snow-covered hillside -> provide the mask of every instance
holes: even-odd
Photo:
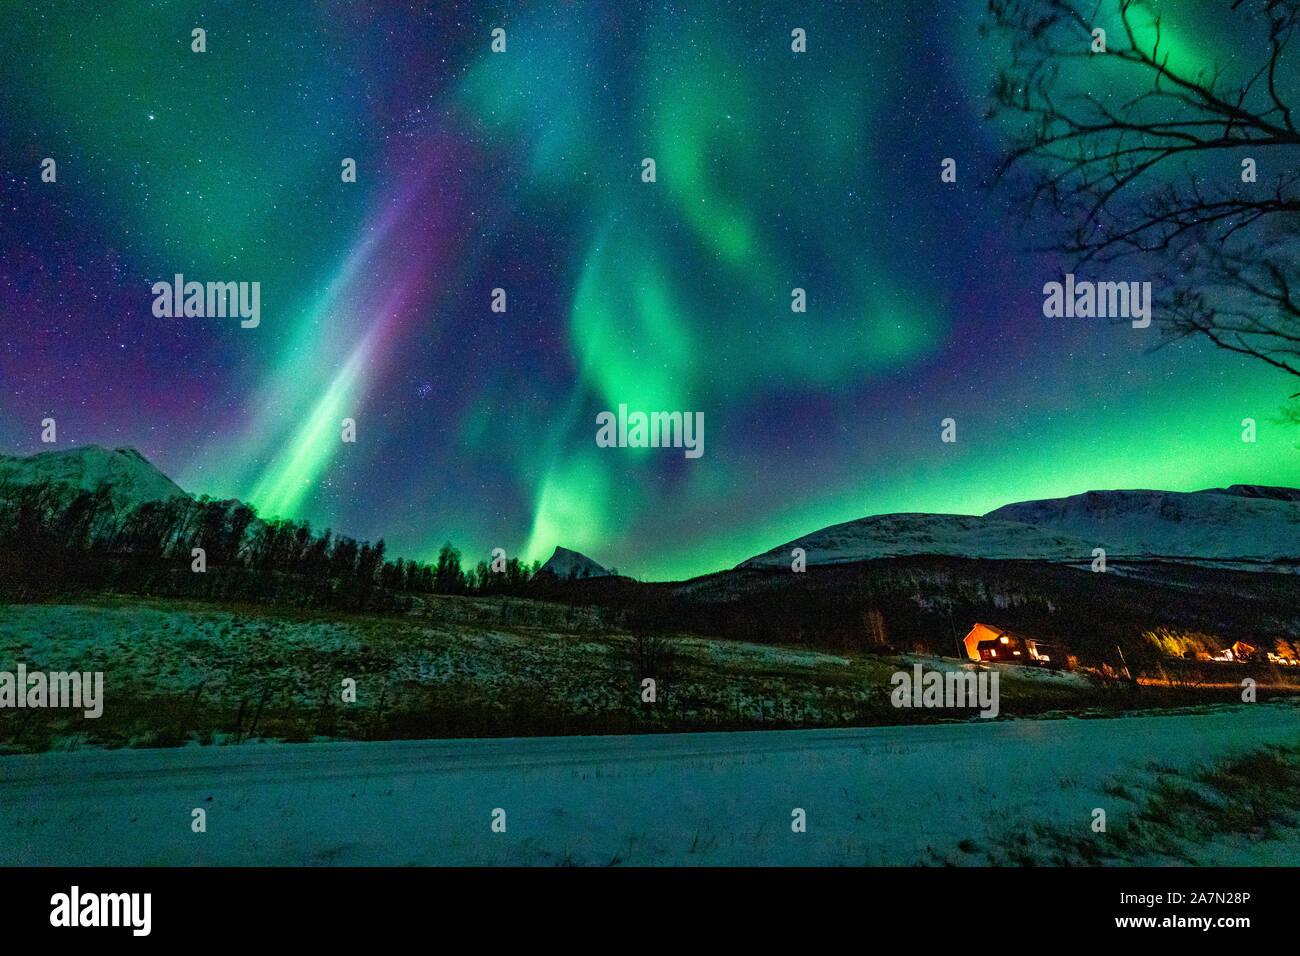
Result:
[[[1214,559],[1243,559],[1261,561],[1300,557],[1300,489],[1235,486],[1227,489],[1211,489],[1190,493],[1149,490],[1092,491],[1069,497],[1011,504],[990,512],[987,518],[1024,522],[1038,527],[1057,529],[1078,536],[1115,555],[1168,556]]]
[[[1032,558],[1048,560],[1079,561],[1090,557],[1091,546],[1070,534],[1031,526],[1025,523],[963,515],[906,513],[872,516],[829,527],[794,540],[742,563],[741,568],[790,566],[792,549],[797,547],[805,549],[807,564],[828,564],[879,558],[927,554],[957,555],[991,558]]]
[[[1037,559],[1071,563],[1092,561],[1093,548],[1104,548],[1109,558],[1176,558],[1249,567],[1265,562],[1300,558],[1300,489],[1234,486],[1191,493],[1142,490],[1094,491],[1066,498],[1021,502],[996,509],[983,516],[915,514],[876,515],[833,526],[796,539],[742,563],[741,568],[790,566],[792,548],[804,548],[808,565],[925,554],[995,559]]]
[[[137,450],[130,448],[107,449],[95,444],[75,448],[43,452],[24,457],[0,456],[0,497],[5,497],[5,488],[37,485],[47,482],[59,487],[70,497],[82,491],[93,492],[102,484],[107,484],[114,507],[119,510],[128,510],[148,501],[160,501],[176,497],[188,497],[187,493],[151,464]]]

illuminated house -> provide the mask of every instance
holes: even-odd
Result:
[[[964,639],[964,644],[968,658],[978,661],[996,661],[1032,664],[1050,662],[1050,657],[1041,652],[1039,642],[1027,639],[1008,631],[977,622]]]
[[[1257,648],[1242,641],[1237,641],[1231,646],[1228,657],[1240,661],[1246,661],[1251,659],[1256,653]]]

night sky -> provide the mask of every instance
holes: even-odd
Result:
[[[630,575],[656,580],[716,570],[827,524],[893,511],[979,513],[1012,501],[1107,488],[1197,489],[1233,483],[1300,484],[1295,432],[1270,422],[1295,384],[1261,363],[1189,342],[1150,352],[1160,333],[1096,319],[1044,319],[1042,287],[1065,271],[1052,257],[1023,251],[1032,236],[1012,215],[1013,194],[980,187],[1007,145],[1006,129],[984,119],[995,56],[975,30],[986,1],[838,4],[561,2],[539,6],[280,3],[7,4],[0,36],[0,450],[41,452],[40,419],[57,419],[59,447],[134,446],[190,493],[246,499],[260,510],[388,544],[388,554],[429,559],[449,539],[472,565],[498,546],[532,561],[563,544]],[[154,317],[152,285],[179,273],[191,281],[260,281],[260,326],[244,329],[237,318]],[[629,410],[704,412],[704,452],[596,447],[596,414]],[[1169,40],[1184,62],[1232,56],[1232,34],[1201,29]],[[942,158],[957,159],[958,182],[940,183]],[[940,442],[941,419],[957,420],[957,443]],[[1241,442],[1242,418],[1258,420],[1258,442]],[[206,29],[207,53],[190,52],[193,27]],[[792,28],[807,30],[808,52],[791,52]],[[57,160],[57,183],[40,181],[43,158]],[[340,181],[344,157],[357,160],[357,183]],[[794,287],[807,290],[807,313],[790,311]],[[492,28],[506,29],[506,53],[490,51]],[[339,439],[345,417],[357,422],[355,445]],[[642,182],[642,158],[655,158],[657,182]],[[506,289],[507,312],[489,308],[496,287]]]

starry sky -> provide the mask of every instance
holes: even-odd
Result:
[[[1195,489],[1233,483],[1300,484],[1296,432],[1271,422],[1295,384],[1262,364],[1191,342],[1153,351],[1158,328],[1042,316],[1042,287],[1064,271],[1053,257],[1031,252],[1007,191],[982,188],[1010,133],[985,115],[997,54],[976,31],[985,0],[805,4],[764,2],[473,4],[124,2],[13,5],[0,29],[0,450],[40,452],[40,419],[55,417],[60,446],[134,446],[190,493],[246,499],[265,516],[280,515],[388,544],[389,554],[428,559],[449,539],[472,565],[498,546],[532,561],[562,544],[647,581],[714,571],[827,524],[896,511],[980,513],[1008,502],[1106,488]],[[244,329],[236,318],[154,317],[151,285],[179,273],[194,281],[260,281],[261,325]],[[617,408],[704,413],[704,455],[688,460],[680,449],[596,447],[596,414]],[[1201,30],[1169,35],[1174,53],[1188,63],[1233,55],[1231,33]],[[939,182],[944,157],[957,160],[957,183]],[[1241,442],[1242,418],[1257,419],[1258,442]],[[957,442],[940,442],[941,420],[956,419]],[[807,53],[791,52],[792,28],[807,31]],[[342,418],[356,419],[356,443],[340,441]],[[57,160],[57,182],[40,181],[43,158]],[[492,28],[506,29],[506,52],[491,52]],[[806,289],[807,312],[791,312],[793,288]],[[341,181],[343,158],[356,159],[357,182]],[[206,53],[191,52],[193,28],[206,30]],[[656,160],[656,182],[642,182],[643,158]],[[506,290],[506,312],[491,311],[494,288]]]

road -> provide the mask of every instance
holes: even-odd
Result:
[[[747,864],[850,864],[977,863],[1028,839],[1035,826],[1088,835],[1095,808],[1106,809],[1110,828],[1123,827],[1139,796],[1157,777],[1267,744],[1300,745],[1300,709],[1290,704],[1257,704],[1193,714],[1095,719],[1024,720],[856,729],[609,737],[273,744],[157,750],[79,751],[0,758],[0,864],[111,865]],[[791,829],[796,808],[805,811],[806,831]],[[493,813],[504,810],[505,832],[493,832]],[[204,810],[205,832],[194,832],[194,809]]]

